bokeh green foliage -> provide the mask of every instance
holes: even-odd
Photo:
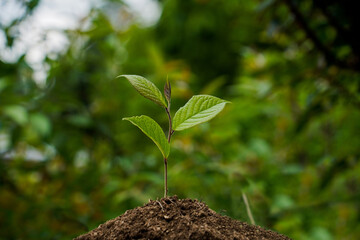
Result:
[[[90,28],[66,31],[70,42],[69,48],[55,58],[49,56],[43,62],[50,68],[45,85],[35,83],[32,70],[24,56],[14,63],[0,62],[0,239],[69,239],[148,201],[162,196],[163,178],[161,153],[136,129],[120,120],[124,117],[143,113],[155,119],[166,129],[167,119],[163,111],[145,99],[139,98],[128,83],[114,78],[120,74],[132,74],[143,75],[162,88],[168,75],[172,83],[173,109],[179,109],[193,94],[213,94],[233,102],[218,117],[195,128],[177,133],[173,141],[169,164],[169,195],[202,199],[214,210],[237,219],[249,221],[241,193],[247,194],[256,224],[282,232],[295,239],[355,239],[359,236],[360,116],[359,71],[356,67],[359,60],[357,36],[351,34],[355,27],[350,3],[332,3],[324,7],[321,1],[229,1],[203,0],[192,1],[169,0],[162,1],[163,13],[157,25],[145,28],[135,24],[122,28],[108,16],[107,7],[93,10],[89,16]],[[317,39],[312,39],[295,16],[296,10],[300,12]],[[121,7],[122,3],[110,2],[110,7]]]

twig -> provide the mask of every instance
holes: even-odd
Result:
[[[242,193],[242,195],[246,208],[248,216],[252,225],[255,225],[255,222],[250,208],[247,197],[245,193]]]
[[[156,200],[156,201],[160,206],[163,212],[164,212],[164,209],[161,203],[159,202],[161,201]]]

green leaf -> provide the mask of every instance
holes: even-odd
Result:
[[[3,113],[9,117],[15,122],[20,125],[23,125],[27,123],[28,119],[28,115],[27,110],[23,107],[19,105],[10,105],[5,107],[4,108]]]
[[[146,98],[147,98],[154,102],[163,107],[167,107],[165,100],[159,89],[150,81],[145,78],[141,76],[135,75],[121,75],[116,78],[122,77],[126,78],[140,94]]]
[[[151,118],[147,116],[143,115],[139,116],[137,116],[125,118],[122,119],[129,121],[136,126],[143,132],[157,145],[164,157],[165,158],[169,157],[170,150],[170,146],[161,127]]]
[[[213,96],[207,95],[196,95],[191,98],[186,104],[177,111],[173,119],[173,130],[178,131],[186,129],[194,126],[201,123],[208,121],[214,117],[220,112],[222,111],[226,103],[230,103],[229,102]]]
[[[51,130],[51,123],[47,117],[43,114],[39,113],[35,113],[30,116],[30,122],[33,128],[42,136],[47,136],[50,134]]]

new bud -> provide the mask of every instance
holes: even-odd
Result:
[[[170,106],[171,96],[171,85],[169,79],[168,81],[168,77],[167,79],[164,87],[164,94],[167,101]]]

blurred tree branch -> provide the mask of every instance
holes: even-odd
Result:
[[[283,0],[295,18],[296,21],[300,28],[304,31],[308,38],[312,41],[315,46],[324,56],[328,65],[335,65],[341,68],[353,70],[359,72],[360,70],[360,65],[359,61],[357,57],[349,61],[344,61],[337,58],[332,52],[319,38],[316,34],[314,30],[311,29],[310,25],[303,14],[300,11],[298,7],[293,0]],[[330,23],[333,20],[329,20]],[[349,44],[352,42],[350,40]]]

